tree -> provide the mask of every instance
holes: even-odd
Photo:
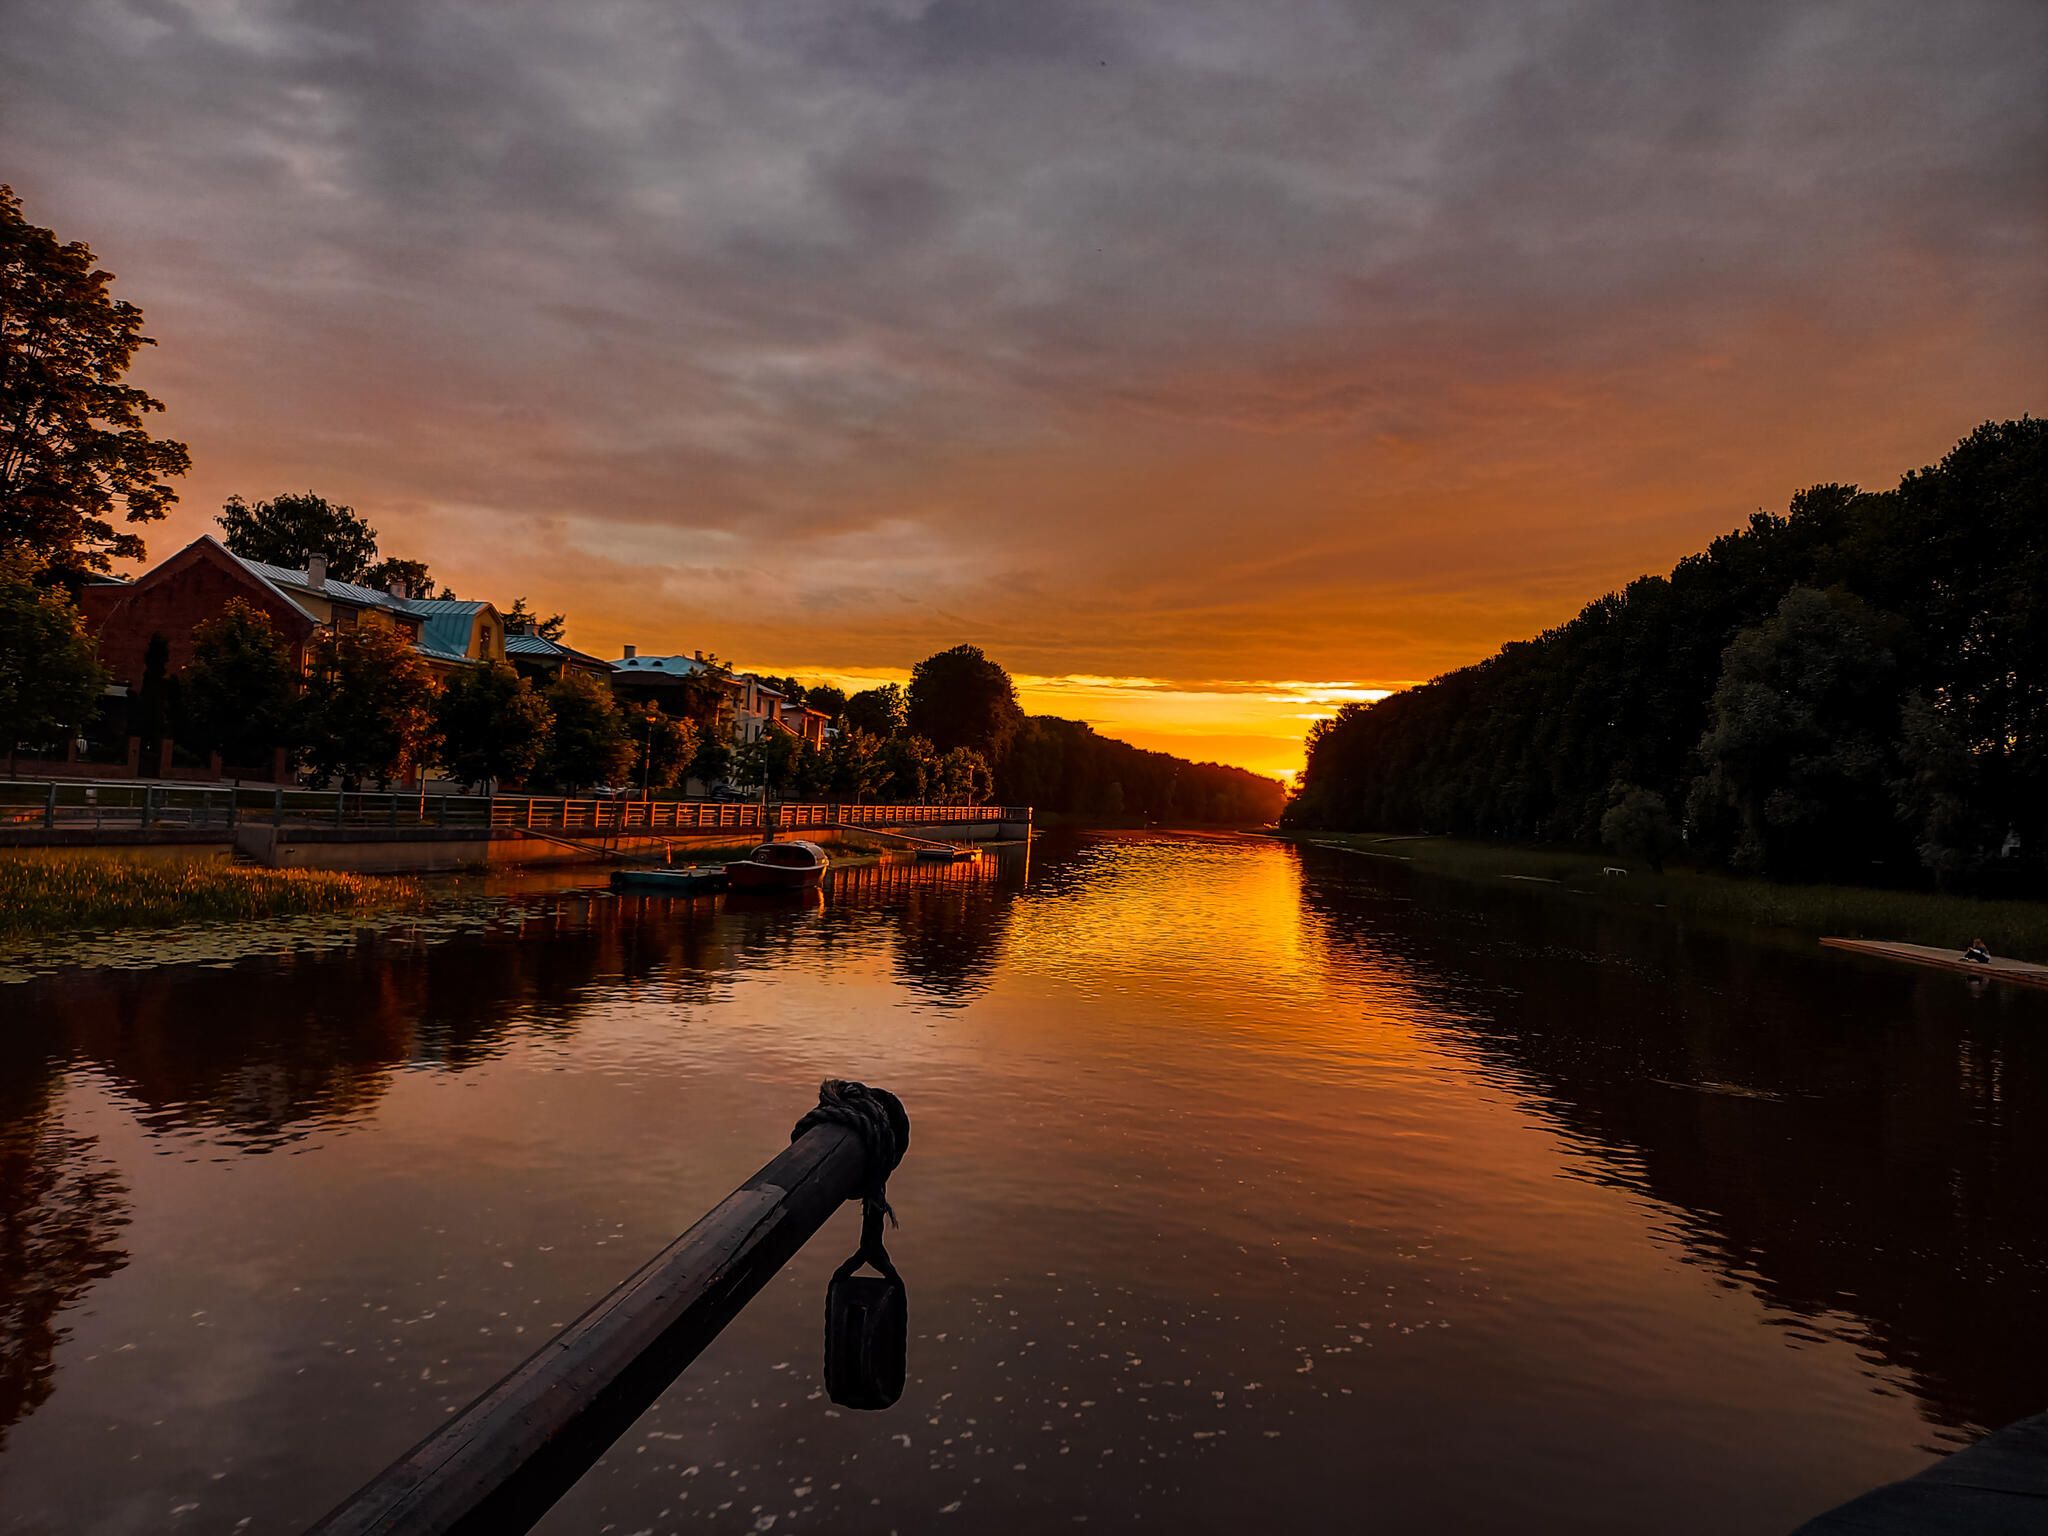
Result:
[[[299,720],[300,675],[287,644],[265,613],[240,599],[230,599],[218,615],[193,627],[193,657],[179,673],[187,744],[203,751],[217,751],[228,766],[247,766],[266,762],[277,748],[294,746]]]
[[[738,747],[733,754],[733,772],[741,783],[766,790],[771,797],[784,797],[795,785],[801,739],[789,733],[773,729],[763,731],[759,737]]]
[[[882,787],[889,777],[889,768],[884,759],[884,742],[866,732],[848,725],[835,737],[829,748],[830,778],[825,791],[836,799],[858,802]]]
[[[698,726],[695,751],[688,766],[688,775],[708,785],[723,783],[734,770],[734,754],[731,745],[714,731]]]
[[[792,706],[801,707],[806,703],[807,689],[792,676],[777,677],[771,676],[763,676],[759,679],[764,686],[780,695],[786,703]]]
[[[634,762],[634,748],[619,710],[608,689],[584,675],[564,670],[543,695],[552,714],[551,734],[536,773],[547,784],[571,792],[598,785],[617,786],[627,782]]]
[[[842,716],[848,725],[883,740],[899,735],[907,728],[907,699],[901,685],[890,683],[857,692],[846,700]]]
[[[132,696],[128,720],[131,734],[139,738],[144,769],[149,774],[157,773],[165,742],[173,738],[181,711],[179,705],[179,680],[169,673],[169,642],[163,633],[155,632],[146,645],[142,681]]]
[[[1894,656],[1868,606],[1848,594],[1794,587],[1765,622],[1742,631],[1727,648],[1698,755],[1705,769],[1688,798],[1688,812],[1705,842],[1747,872],[1806,878],[1863,870],[1895,840],[1889,785],[1898,719]]]
[[[431,757],[436,744],[434,679],[403,631],[386,624],[366,624],[346,630],[321,629],[311,646],[302,720],[305,759],[322,780],[339,780],[343,788],[354,789],[367,780],[383,786]]]
[[[950,803],[973,805],[982,803],[988,799],[992,789],[992,776],[986,758],[971,748],[957,747],[943,754],[939,761],[939,790],[941,798]]]
[[[817,684],[806,689],[804,702],[806,707],[825,715],[828,719],[835,722],[843,717],[848,701],[847,696],[843,690],[831,684]]]
[[[1654,871],[1661,872],[1665,858],[1679,845],[1679,831],[1664,797],[1639,785],[1616,783],[1600,825],[1602,842],[1613,852],[1646,861]]]
[[[403,583],[406,593],[413,598],[426,598],[432,594],[433,584],[428,564],[423,560],[383,557],[368,567],[361,578],[362,584],[386,591],[394,591],[394,583]],[[444,598],[453,596],[452,590],[444,588],[441,594]]]
[[[559,613],[543,618],[527,606],[527,602],[523,595],[515,598],[512,608],[504,615],[508,632],[517,632],[522,624],[530,626],[535,635],[553,642],[561,641],[566,631],[566,617]]]
[[[39,585],[40,563],[23,553],[0,555],[0,737],[6,745],[10,774],[16,753],[22,746],[38,752],[79,729],[92,714],[107,678],[78,614],[61,590]]]
[[[435,705],[436,726],[441,742],[438,760],[451,776],[470,789],[499,780],[522,780],[530,774],[547,746],[553,723],[552,711],[530,683],[506,663],[496,661],[457,672],[442,690]]]
[[[651,703],[624,711],[625,723],[633,745],[633,765],[640,784],[649,790],[669,788],[685,775],[698,750],[698,732],[693,721],[670,715]]]
[[[1982,866],[2006,830],[1987,820],[1980,762],[1935,704],[1918,692],[1907,695],[1902,708],[1899,758],[1902,771],[1892,788],[1897,812],[1921,862],[1940,888],[1949,889]]]
[[[1021,717],[1013,683],[1001,666],[987,659],[978,647],[963,645],[934,655],[916,664],[907,693],[908,728],[929,740],[941,753],[961,746],[975,750],[987,761],[999,760]]]
[[[305,569],[312,555],[325,555],[328,576],[353,583],[366,580],[378,557],[377,535],[373,527],[349,507],[333,503],[310,491],[303,493],[287,493],[251,505],[238,496],[231,497],[217,519],[224,532],[223,541],[231,551],[244,558],[293,570]]]
[[[82,243],[60,244],[51,230],[27,223],[12,188],[0,184],[0,553],[33,553],[57,578],[110,569],[112,560],[143,558],[143,538],[114,529],[116,510],[131,525],[160,520],[177,498],[167,481],[190,468],[185,445],[149,435],[143,418],[164,407],[148,393],[121,383],[138,349],[155,343],[142,333],[142,311],[109,295],[113,274],[96,269],[92,250]]]
[[[940,768],[939,758],[930,741],[921,736],[905,734],[883,742],[881,757],[886,776],[878,791],[879,797],[894,802],[922,802],[939,794]]]

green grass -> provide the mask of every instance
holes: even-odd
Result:
[[[1497,880],[1510,876],[1555,883],[1570,890],[1611,902],[1662,907],[1681,914],[1788,929],[1819,935],[1896,940],[1959,949],[1972,938],[1982,937],[1996,955],[2048,962],[2048,902],[1989,900],[1924,892],[1848,886],[1786,884],[1678,868],[1657,875],[1635,861],[1580,850],[1487,843],[1448,838],[1302,832],[1287,835],[1298,841],[1339,844],[1379,858],[1397,858],[1419,868],[1461,877]],[[1628,877],[1607,877],[1600,872],[1608,864],[1630,868]]]
[[[211,861],[169,862],[103,854],[0,854],[0,934],[173,925],[193,921],[232,921],[393,905],[416,896],[419,888],[410,880],[314,870],[272,870]]]

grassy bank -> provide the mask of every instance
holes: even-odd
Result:
[[[22,853],[0,855],[0,933],[29,933],[171,925],[195,921],[229,921],[396,905],[418,895],[412,880],[324,871],[251,868],[218,861],[150,862],[104,853]]]
[[[1898,940],[1959,949],[1973,937],[1982,937],[1993,952],[2017,959],[2048,962],[2048,903],[1986,900],[1932,893],[1831,885],[1793,885],[1676,868],[1660,875],[1629,861],[1578,850],[1497,844],[1436,837],[1394,837],[1375,834],[1289,833],[1292,840],[1341,845],[1372,857],[1401,860],[1422,868],[1462,877],[1547,882],[1607,901],[1664,907],[1680,913],[1787,928],[1818,935]],[[1602,869],[1613,863],[1630,867],[1627,877],[1603,876]]]

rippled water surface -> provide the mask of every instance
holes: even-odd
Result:
[[[896,1089],[915,1121],[891,1247],[910,1287],[911,1386],[888,1413],[834,1410],[820,1383],[821,1293],[856,1229],[843,1212],[543,1523],[548,1532],[1051,1530],[1777,1531],[2048,1398],[2048,999],[1683,924],[1534,887],[1442,881],[1392,863],[1246,838],[1063,835],[970,867],[847,869],[817,905],[674,903],[564,888],[501,893],[416,927],[297,945],[177,941],[158,968],[73,969],[0,988],[0,1531],[296,1531],[524,1356],[768,1159],[827,1074]]]

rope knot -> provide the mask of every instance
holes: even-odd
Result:
[[[818,1104],[798,1121],[790,1134],[793,1141],[822,1124],[840,1125],[854,1132],[861,1140],[866,1155],[868,1178],[862,1190],[865,1228],[879,1231],[879,1219],[885,1215],[892,1226],[898,1222],[886,1198],[886,1180],[900,1163],[909,1142],[909,1119],[899,1099],[892,1093],[850,1080],[828,1079],[821,1084]]]

